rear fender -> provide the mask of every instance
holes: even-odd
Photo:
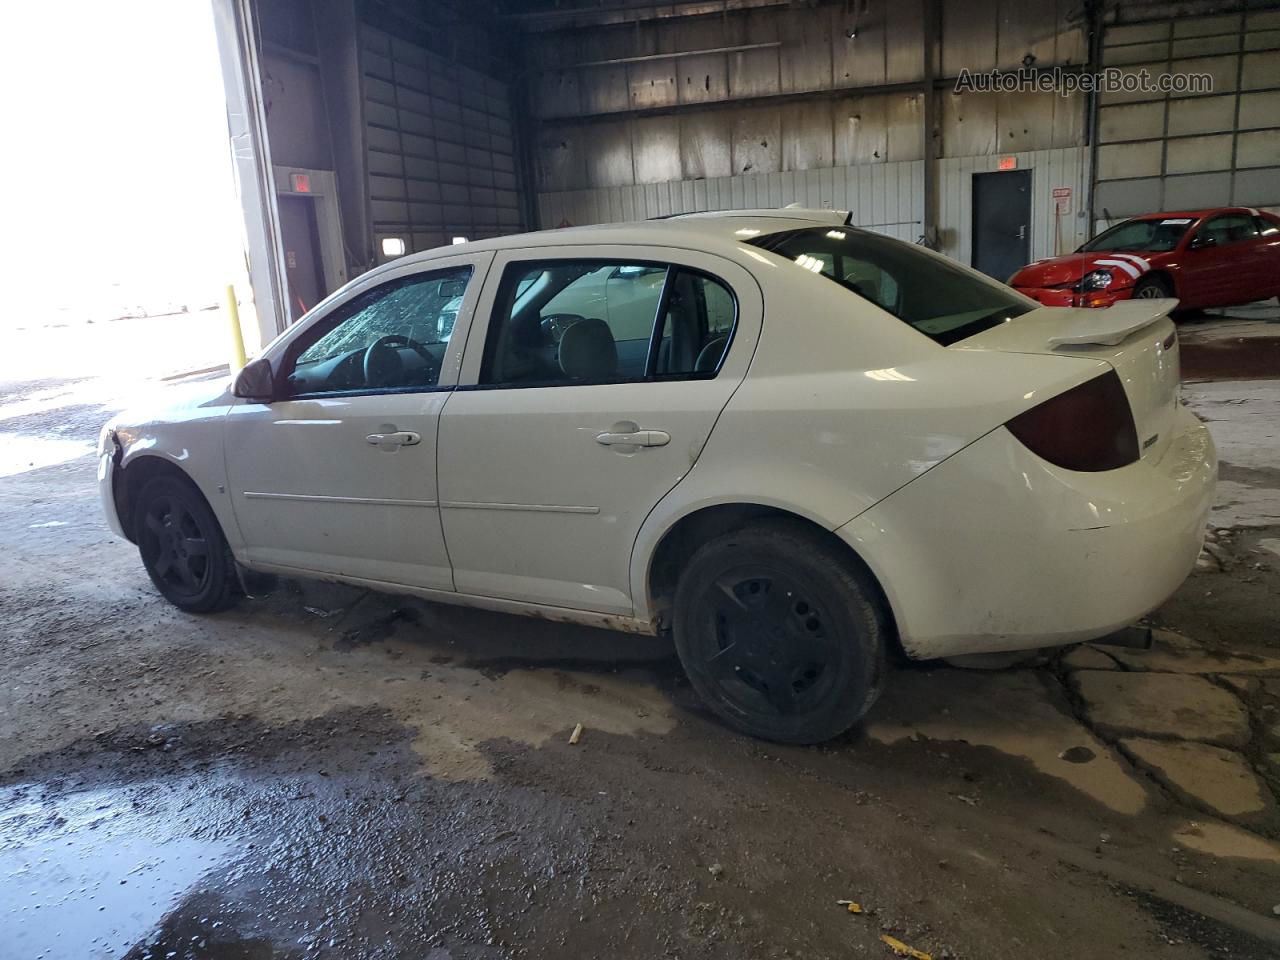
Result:
[[[651,617],[647,575],[658,543],[679,520],[699,509],[724,504],[754,504],[794,513],[830,531],[836,529],[1020,413],[1047,398],[1109,370],[1107,363],[1081,357],[966,351],[938,347],[928,357],[893,368],[747,377],[726,407],[691,470],[655,505],[636,535],[629,576],[636,617]]]

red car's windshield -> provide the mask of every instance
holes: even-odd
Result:
[[[1131,220],[1113,227],[1086,243],[1079,249],[1083,252],[1132,251],[1165,252],[1172,251],[1195,220],[1191,217],[1169,217],[1153,219]]]

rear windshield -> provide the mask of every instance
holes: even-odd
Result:
[[[870,301],[942,345],[951,344],[1036,309],[1018,295],[962,267],[940,259],[912,245],[858,229],[820,227],[771,234],[746,241],[790,260],[841,285],[856,295]]]
[[[1166,252],[1174,250],[1180,240],[1195,219],[1188,217],[1167,218],[1127,221],[1109,229],[1082,246],[1079,250],[1087,252],[1133,251]]]

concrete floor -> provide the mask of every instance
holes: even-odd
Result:
[[[822,748],[783,748],[731,735],[701,710],[664,642],[413,602],[334,586],[288,582],[217,617],[188,617],[159,600],[130,545],[112,538],[99,517],[90,446],[118,396],[164,386],[52,373],[32,363],[0,384],[0,649],[5,653],[0,712],[0,959],[112,958],[893,957],[884,934],[938,958],[1280,957],[1280,443],[1280,381],[1189,384],[1187,394],[1218,436],[1224,476],[1211,550],[1179,593],[1155,615],[1161,642],[1149,653],[1083,648],[984,673],[932,664],[900,667],[865,728]],[[586,729],[577,747],[566,742],[577,722]]]

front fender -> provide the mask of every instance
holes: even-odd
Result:
[[[114,459],[109,482],[115,503],[136,494],[130,483],[130,477],[139,477],[149,472],[144,461],[155,460],[179,471],[193,483],[209,503],[233,551],[238,553],[243,542],[228,496],[224,448],[224,425],[231,398],[224,388],[209,398],[210,385],[206,383],[195,394],[179,395],[177,401],[150,415],[143,411],[124,413],[111,424],[120,452]],[[128,518],[119,517],[121,528]]]

